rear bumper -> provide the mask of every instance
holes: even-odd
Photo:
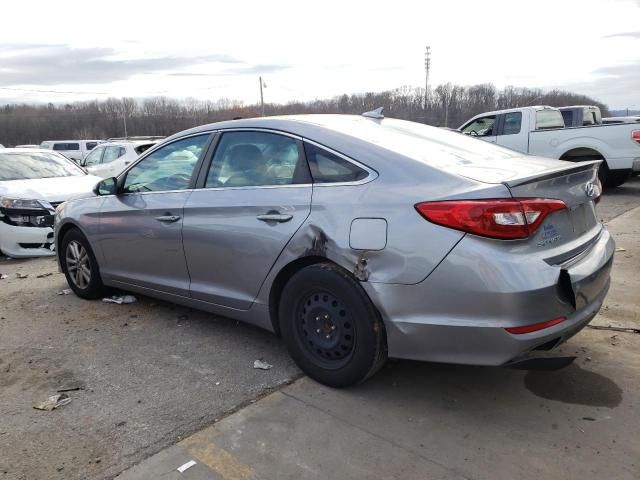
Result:
[[[0,221],[0,250],[6,255],[15,258],[47,256],[51,256],[56,253],[52,250],[54,239],[54,232],[52,228],[48,227],[27,227],[13,226]]]
[[[533,260],[530,265],[521,260],[518,271],[498,271],[506,265],[485,261],[482,255],[472,259],[456,248],[424,282],[416,285],[363,284],[385,321],[389,353],[389,357],[438,362],[483,365],[504,365],[541,346],[555,346],[580,331],[599,311],[609,289],[611,268],[615,243],[608,232],[604,229],[597,241],[569,265],[542,265]],[[511,334],[504,328],[530,325],[559,317],[566,317],[565,321],[546,329],[524,334]],[[561,286],[561,275],[568,275],[570,285]]]

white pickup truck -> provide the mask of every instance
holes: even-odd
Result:
[[[565,128],[563,117],[558,109],[547,106],[534,106],[483,113],[474,117],[462,125],[458,130],[465,134],[518,151],[544,157],[572,161],[579,161],[599,159],[603,160],[599,175],[604,186],[613,187],[621,185],[635,172],[640,171],[640,127],[636,124],[623,124],[599,125]]]

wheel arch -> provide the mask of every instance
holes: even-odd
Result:
[[[95,255],[95,250],[93,246],[89,240],[87,235],[79,225],[72,221],[68,221],[57,228],[55,239],[56,247],[56,255],[60,264],[62,261],[60,243],[64,237],[70,230],[77,229],[87,240],[91,246],[92,249],[94,249],[94,253]]]
[[[594,148],[590,147],[575,147],[568,150],[559,157],[560,160],[572,161],[595,160],[604,160],[606,164],[606,159],[604,155],[598,150]]]

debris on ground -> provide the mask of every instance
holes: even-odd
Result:
[[[46,273],[40,274],[35,278],[43,278],[48,277],[53,275],[53,273],[52,272],[48,272]]]
[[[261,360],[255,360],[254,362],[253,369],[269,370],[273,367],[272,365]]]
[[[190,461],[184,464],[177,468],[177,471],[181,473],[183,473],[183,472],[197,464],[194,460],[190,460]]]
[[[0,279],[7,279],[8,277],[8,275],[4,274],[0,274]]]
[[[136,297],[135,297],[131,295],[123,295],[119,296],[115,295],[111,297],[106,297],[102,299],[103,302],[108,303],[113,303],[121,305],[124,304],[131,304],[136,302],[137,301]]]
[[[68,295],[72,293],[72,290],[70,289],[64,289],[57,292],[58,295]]]
[[[618,252],[625,252],[626,250],[625,248],[621,247],[616,247],[615,251]]]
[[[46,411],[51,411],[59,407],[66,405],[71,402],[71,398],[64,393],[60,393],[62,394],[53,395],[43,402],[36,405],[35,404],[33,408]]]
[[[17,272],[16,275],[17,278],[20,279],[24,279],[28,278],[29,274],[26,274],[21,272]]]
[[[76,384],[72,384],[70,385],[64,386],[57,389],[57,393],[61,393],[75,391],[83,390],[84,389],[84,385]]]

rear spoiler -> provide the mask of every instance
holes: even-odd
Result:
[[[510,188],[528,184],[529,183],[537,182],[572,173],[593,169],[601,164],[603,160],[589,160],[591,161],[574,162],[576,163],[567,162],[568,165],[555,168],[543,174],[535,174],[503,182],[503,184]]]

